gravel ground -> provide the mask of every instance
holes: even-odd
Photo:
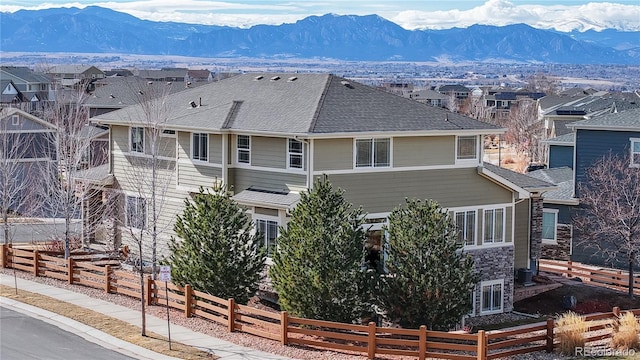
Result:
[[[192,329],[197,332],[228,341],[240,345],[271,353],[289,357],[294,359],[307,360],[323,359],[332,360],[364,360],[367,356],[350,354],[292,346],[282,346],[279,342],[239,332],[229,333],[225,326],[196,317],[185,318],[183,312],[171,308],[170,313],[170,323]],[[16,271],[18,277],[84,294],[94,298],[110,302],[136,310],[140,309],[140,304],[137,299],[117,294],[108,294],[101,290],[77,285],[70,285],[65,282],[50,278],[36,277],[26,272]],[[520,359],[560,360],[569,358],[556,354],[549,354],[542,352],[515,356],[507,359],[513,360]],[[161,306],[148,306],[147,314],[161,318],[166,318],[166,308]],[[504,314],[487,319],[491,321],[501,321],[507,319],[512,320],[519,315]],[[13,269],[0,269],[1,276],[13,276]],[[378,356],[377,359],[408,359],[407,357],[389,356]]]

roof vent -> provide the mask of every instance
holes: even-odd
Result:
[[[144,92],[142,90],[138,90],[138,94],[140,95],[144,95]]]
[[[166,85],[172,85],[172,82],[170,81],[166,83],[168,84]]]
[[[276,81],[280,79],[280,76],[275,76],[270,79],[272,81]]]
[[[295,76],[291,76],[293,77],[289,77],[288,80],[290,82],[296,81],[298,78]]]
[[[153,84],[153,81],[147,81],[149,82],[146,84],[151,85]]]
[[[113,99],[114,98],[116,97],[112,94],[110,94],[109,97]]]
[[[342,79],[341,84],[344,86],[348,88],[353,88],[353,87],[350,83],[349,81],[343,80]]]
[[[197,103],[195,101],[191,101],[189,104],[192,108],[196,108],[197,107]]]
[[[260,80],[264,78],[262,75],[261,75],[254,77],[254,80]]]

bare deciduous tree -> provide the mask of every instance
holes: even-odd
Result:
[[[32,138],[22,132],[22,125],[13,125],[8,113],[8,109],[2,109],[0,112],[0,215],[2,221],[4,244],[10,243],[10,230],[9,215],[12,213],[23,213],[28,202],[27,191],[31,187],[30,183],[34,178],[30,173],[32,162],[28,162],[28,158],[32,156],[33,143]]]
[[[576,231],[577,245],[593,250],[595,255],[603,256],[607,262],[616,261],[628,264],[629,278],[628,290],[629,296],[633,297],[634,266],[640,256],[640,168],[630,166],[630,156],[618,156],[610,153],[602,158],[587,170],[585,181],[578,186],[578,195],[581,205],[573,220]]]
[[[539,72],[532,75],[527,78],[527,89],[533,91],[542,92],[548,95],[555,94],[559,92],[560,83],[558,79],[554,76],[549,74]]]
[[[460,99],[458,99],[454,91],[449,91],[451,92],[446,93],[446,107],[449,111],[454,112],[458,112],[460,107]]]
[[[502,125],[507,129],[502,138],[509,146],[513,148],[517,156],[526,160],[526,162],[537,161],[543,159],[541,142],[543,131],[542,122],[538,121],[537,114],[538,114],[536,102],[530,99],[521,99],[511,106],[509,114],[507,118]]]

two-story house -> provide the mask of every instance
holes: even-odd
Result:
[[[121,194],[121,218],[120,235],[126,244],[130,230],[146,229],[151,216],[149,190],[141,191],[140,182],[130,175],[144,169],[148,181],[153,158],[160,165],[154,170],[163,174],[164,191],[155,201],[162,200],[165,206],[159,215],[164,239],[174,235],[172,225],[184,206],[184,201],[200,187],[222,182],[231,187],[235,200],[249,212],[269,251],[275,251],[280,226],[286,226],[292,209],[300,199],[300,192],[310,190],[316,177],[327,175],[334,186],[345,190],[346,199],[366,212],[369,250],[380,250],[384,241],[383,227],[390,212],[407,198],[434,199],[450,212],[460,228],[460,240],[476,260],[476,266],[482,277],[474,295],[474,314],[483,315],[511,310],[516,258],[520,267],[529,267],[539,248],[539,240],[532,237],[529,199],[552,185],[533,179],[529,190],[508,179],[514,173],[483,164],[483,136],[505,131],[495,126],[408,99],[329,74],[254,73],[240,75],[169,95],[160,102],[162,108],[150,108],[150,104],[138,104],[94,117],[92,121],[110,127],[110,172],[114,178],[114,189]]]
[[[579,203],[580,196],[579,187],[588,181],[586,174],[589,168],[600,159],[610,153],[631,158],[629,166],[640,167],[640,108],[635,108],[622,111],[605,113],[582,120],[567,124],[567,128],[573,132],[546,141],[549,156],[548,161],[549,169],[532,172],[529,175],[555,183],[560,187],[562,191],[550,192],[544,195],[544,208],[548,221],[547,226],[549,230],[547,238],[543,237],[543,257],[554,258],[603,265],[607,265],[601,257],[593,254],[593,252],[576,245],[571,226],[572,218]],[[556,225],[556,232],[551,232],[554,220]]]
[[[0,81],[10,80],[28,103],[24,110],[31,113],[41,114],[49,101],[55,101],[55,96],[53,86],[50,78],[43,73],[34,71],[27,67],[19,66],[0,66]]]
[[[105,75],[103,71],[94,66],[88,65],[56,65],[47,70],[47,72],[52,78],[57,88],[72,89],[76,89],[80,86],[87,87],[88,91],[92,89],[92,83],[97,80],[105,78]]]

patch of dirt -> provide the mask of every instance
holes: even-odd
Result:
[[[531,314],[539,314],[547,317],[551,317],[568,311],[563,305],[563,299],[567,296],[575,296],[577,301],[575,309],[597,309],[599,306],[592,306],[596,304],[605,306],[610,311],[613,307],[618,306],[621,310],[630,309],[640,309],[640,297],[630,298],[627,293],[596,286],[584,284],[576,281],[576,284],[568,285],[563,286],[514,303],[514,310],[520,312]]]

